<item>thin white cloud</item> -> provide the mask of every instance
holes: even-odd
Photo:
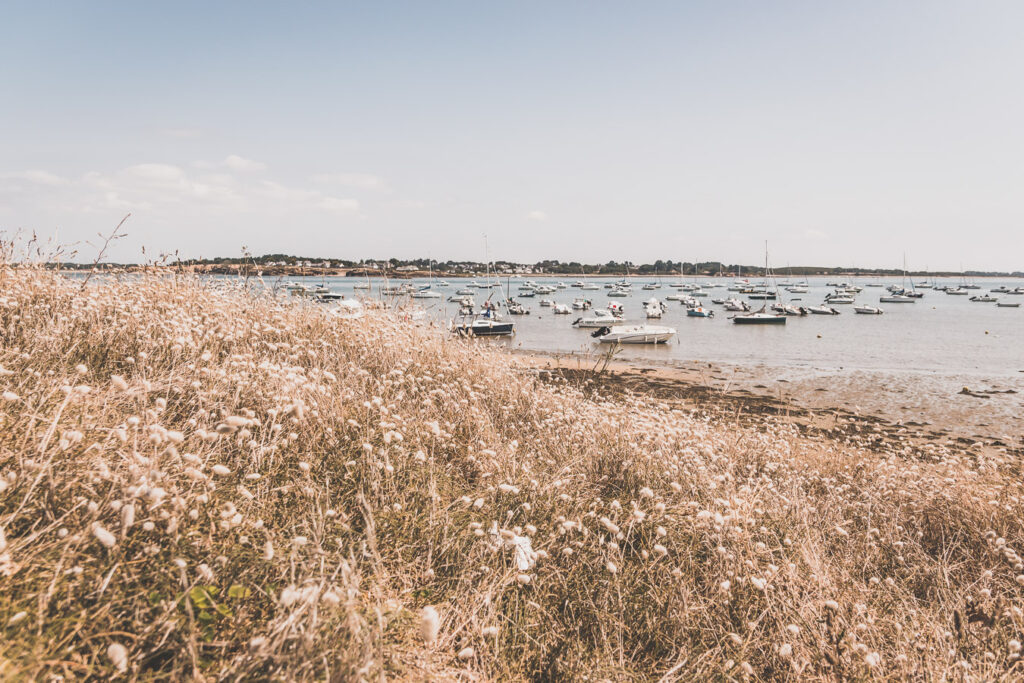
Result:
[[[803,231],[803,236],[807,239],[818,240],[825,239],[828,235],[824,232],[816,229],[808,228]]]
[[[336,185],[358,189],[367,190],[382,190],[388,188],[384,179],[376,175],[367,173],[328,173],[326,174],[317,174],[310,177],[311,181],[321,184]]]
[[[541,210],[534,210],[529,212],[526,216],[528,220],[539,222],[545,222],[548,218],[547,213]]]
[[[68,183],[67,179],[60,176],[44,170],[33,169],[11,173],[3,174],[0,178],[15,180],[21,180],[40,185],[56,186]]]
[[[359,201],[352,199],[344,199],[332,197],[323,197],[317,205],[324,210],[336,213],[352,213],[358,211],[360,207]]]
[[[271,180],[249,180],[245,172],[201,171],[163,163],[141,163],[110,173],[91,171],[76,179],[65,179],[41,169],[0,174],[0,193],[18,198],[22,211],[39,206],[59,206],[67,212],[96,213],[115,209],[148,213],[155,216],[168,216],[186,212],[221,216],[308,212],[337,215],[358,213],[361,207],[357,200],[315,188],[290,186]],[[253,165],[237,164],[253,170]]]
[[[261,171],[267,169],[267,165],[264,163],[244,158],[237,155],[230,155],[224,159],[221,165],[232,170],[245,172],[250,171]]]

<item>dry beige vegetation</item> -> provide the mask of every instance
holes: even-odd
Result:
[[[924,458],[885,454],[803,437],[783,423],[748,428],[640,397],[604,398],[513,370],[502,351],[394,321],[384,312],[344,321],[327,310],[192,278],[145,276],[87,284],[37,269],[1,266],[0,276],[0,678],[15,679],[89,678],[342,680],[419,679],[759,680],[800,679],[1019,679],[1024,613],[1022,482],[1017,460],[934,446]]]

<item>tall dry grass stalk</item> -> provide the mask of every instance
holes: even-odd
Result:
[[[398,323],[382,313],[344,321],[316,307],[187,277],[94,278],[85,289],[53,272],[3,264],[0,275],[0,678],[320,679],[439,678],[640,680],[665,679],[1019,679],[1024,597],[1021,471],[1017,461],[934,446],[926,458],[909,459],[806,438],[781,422],[745,428],[642,398],[604,399],[518,374],[499,350],[443,338],[438,330]]]

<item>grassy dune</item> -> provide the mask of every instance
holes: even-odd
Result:
[[[92,281],[87,287],[45,271],[0,267],[0,678],[17,679],[137,677],[141,679],[465,679],[714,680],[843,679],[1020,679],[1024,597],[1022,477],[1018,461],[935,446],[926,458],[871,452],[850,445],[808,439],[781,422],[745,428],[641,397],[611,399],[514,371],[502,353],[474,343],[448,341],[437,328],[411,329],[380,314],[344,321],[322,309],[183,278],[140,276],[128,282]]]

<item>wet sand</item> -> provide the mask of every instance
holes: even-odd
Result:
[[[788,368],[761,366],[742,367],[700,362],[639,362],[610,359],[598,354],[565,354],[512,351],[514,360],[525,369],[539,373],[542,379],[558,377],[605,395],[628,392],[678,404],[718,418],[737,420],[747,424],[770,419],[795,423],[805,434],[838,440],[879,451],[922,456],[934,455],[935,448],[1024,456],[1024,373],[1019,382],[1005,380],[968,387],[957,385],[957,377],[910,373],[855,370],[838,372],[800,374]]]

